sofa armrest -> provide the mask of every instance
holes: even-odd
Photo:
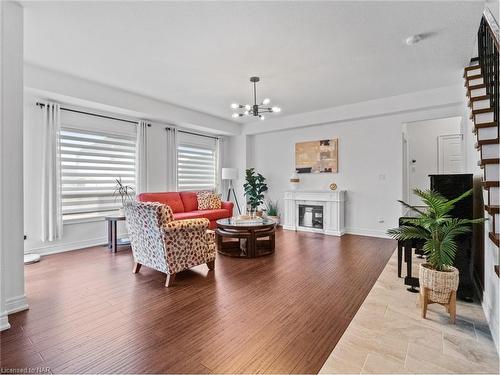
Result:
[[[207,235],[207,229],[210,223],[208,219],[204,218],[199,218],[195,219],[177,220],[167,223],[161,227],[164,244],[165,256],[167,269],[166,273],[172,274],[197,265],[211,261],[215,258],[215,243],[209,241],[209,235]]]
[[[222,201],[221,204],[221,208],[226,210],[229,211],[231,217],[233,215],[233,211],[234,203],[229,201]]]
[[[208,219],[204,218],[194,218],[196,219],[176,220],[164,224],[162,228],[164,232],[169,234],[174,233],[180,231],[206,231],[210,223]]]

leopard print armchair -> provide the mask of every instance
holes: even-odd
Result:
[[[126,205],[124,209],[135,264],[132,272],[137,273],[142,265],[162,272],[167,275],[166,286],[170,286],[176,273],[201,264],[206,263],[209,269],[213,271],[216,253],[214,232],[207,230],[210,221],[204,218],[183,220],[174,220],[171,209],[166,205],[155,202],[134,202]]]

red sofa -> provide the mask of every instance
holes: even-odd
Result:
[[[169,206],[173,213],[175,220],[179,220],[197,218],[206,218],[210,220],[209,229],[216,229],[216,220],[224,218],[228,218],[232,217],[234,203],[230,202],[225,202],[223,201],[220,209],[206,210],[198,210],[197,192],[158,192],[156,193],[142,193],[138,195],[137,199],[142,202],[158,202]]]

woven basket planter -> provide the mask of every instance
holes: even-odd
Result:
[[[449,267],[447,271],[438,271],[433,269],[426,263],[419,265],[419,280],[421,293],[423,293],[424,288],[428,288],[430,291],[428,297],[431,302],[443,304],[449,304],[451,293],[457,291],[459,282],[459,273],[457,268],[453,267]]]

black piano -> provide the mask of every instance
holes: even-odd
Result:
[[[468,301],[472,301],[474,296],[474,287],[472,273],[472,232],[457,237],[457,251],[454,264],[458,269],[460,273],[460,279],[457,297],[462,300]],[[447,198],[452,199],[473,188],[473,174],[435,174],[430,175],[430,188]],[[407,274],[404,279],[404,283],[409,286],[408,290],[414,292],[419,285],[418,277],[412,276],[412,249],[415,249],[416,254],[422,255],[422,251],[423,241],[419,240],[398,241],[398,277],[401,277],[402,262],[403,258],[406,263]],[[452,217],[473,219],[473,199],[472,195],[456,204],[454,209],[450,213]],[[412,211],[399,219],[399,226],[404,218],[415,216]]]

